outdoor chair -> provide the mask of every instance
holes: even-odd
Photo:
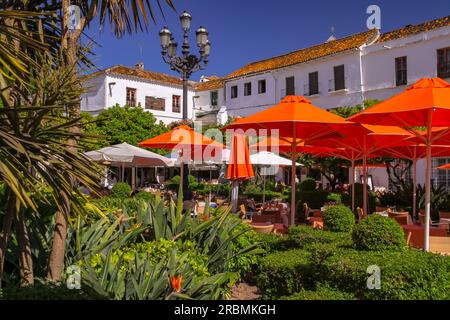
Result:
[[[377,206],[376,207],[375,206],[376,212],[383,212],[387,211],[388,208],[383,206]]]
[[[306,224],[309,220],[310,208],[309,208],[307,203],[304,203],[303,205],[304,211],[304,216],[305,222]],[[300,205],[301,201],[302,200],[298,200],[296,208],[297,207]]]
[[[437,227],[441,228],[448,229],[449,225],[449,223],[447,222],[433,222],[430,216],[430,226]],[[425,213],[419,212],[419,220],[420,224],[424,225],[425,223]]]
[[[357,206],[357,210],[358,222],[359,224],[364,218],[364,212],[362,208],[358,207]]]

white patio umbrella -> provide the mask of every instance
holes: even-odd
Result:
[[[170,167],[174,165],[174,161],[163,156],[147,150],[125,143],[114,145],[97,150],[84,153],[85,156],[96,162],[101,162],[108,161],[113,166],[120,167],[122,171],[122,181],[124,178],[124,167],[132,167],[132,184],[134,188],[135,180],[136,168],[143,167]]]

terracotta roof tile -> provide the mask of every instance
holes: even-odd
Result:
[[[149,80],[161,83],[168,84],[177,85],[182,86],[182,79],[171,75],[144,70],[140,70],[135,68],[123,66],[121,65],[117,65],[94,73],[89,75],[88,78],[96,76],[100,74],[121,75],[131,76]],[[189,87],[193,88],[194,83],[190,81],[189,83]]]
[[[203,82],[198,83],[195,85],[195,89],[198,91],[205,91],[210,90],[219,89],[224,87],[224,79],[219,78],[215,80],[211,80]]]
[[[264,60],[251,63],[240,69],[232,73],[226,77],[228,79],[266,71],[285,67],[305,62],[330,55],[351,49],[357,48],[362,45],[375,39],[378,34],[378,30],[370,30],[365,32],[353,35],[343,38],[327,42],[314,46],[306,48],[283,55]]]
[[[415,25],[410,25],[403,28],[384,33],[380,35],[378,42],[384,42],[394,40],[396,39],[414,35],[420,33],[447,26],[450,26],[450,16],[445,16],[447,17],[440,18]]]

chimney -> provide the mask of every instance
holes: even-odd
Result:
[[[138,62],[135,66],[136,69],[139,70],[144,70],[144,64],[141,60],[141,62]]]

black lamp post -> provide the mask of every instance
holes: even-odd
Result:
[[[183,82],[183,99],[182,116],[183,120],[188,120],[188,108],[187,104],[188,100],[188,80],[193,73],[206,68],[211,48],[211,44],[208,39],[208,33],[206,29],[202,27],[199,27],[196,32],[196,40],[200,55],[198,56],[190,54],[190,45],[188,39],[192,17],[188,12],[184,11],[180,17],[181,26],[184,34],[181,55],[177,55],[177,50],[178,44],[173,39],[171,31],[165,26],[159,33],[162,50],[163,61],[170,65],[171,69],[178,72],[182,76]],[[184,167],[182,180],[183,182],[183,194],[185,199],[191,199],[191,194],[189,190],[188,175],[188,167],[185,163]]]

